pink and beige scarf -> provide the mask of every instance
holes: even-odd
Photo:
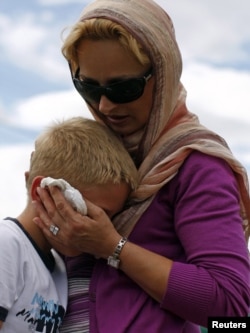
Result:
[[[125,236],[129,235],[139,218],[151,203],[156,193],[177,174],[180,167],[190,153],[195,150],[224,159],[231,167],[237,179],[240,193],[242,219],[246,237],[249,237],[250,210],[249,187],[246,170],[234,157],[223,139],[200,124],[198,118],[186,109],[186,92],[180,81],[182,69],[182,58],[175,37],[174,29],[170,18],[164,10],[151,0],[96,0],[84,9],[80,17],[81,21],[91,18],[106,18],[118,23],[128,30],[139,42],[147,52],[152,63],[156,82],[155,87],[155,98],[148,124],[143,133],[139,133],[123,141],[126,146],[140,151],[141,161],[139,169],[140,184],[138,188],[132,195],[133,205],[118,216],[113,221],[117,229]],[[99,120],[97,116],[92,110],[94,117]]]

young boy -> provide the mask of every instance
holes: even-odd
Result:
[[[68,183],[94,203],[102,207],[110,217],[121,210],[131,190],[135,189],[137,182],[137,171],[129,155],[117,137],[102,125],[92,120],[76,117],[51,126],[39,136],[35,143],[35,151],[31,154],[30,171],[25,173],[28,196],[27,206],[17,218],[8,217],[0,222],[0,331],[4,333],[23,332],[39,332],[54,333],[58,332],[66,310],[68,294],[66,271],[62,258],[52,248],[39,228],[34,224],[33,219],[36,215],[31,201],[38,198],[36,191],[44,177],[51,177]],[[54,225],[50,230],[55,234],[58,231]]]

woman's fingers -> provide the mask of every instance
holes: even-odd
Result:
[[[39,195],[45,209],[48,215],[52,220],[56,214],[64,215],[65,204],[67,206],[67,202],[64,197],[62,193],[57,187],[53,186],[50,187],[48,187],[45,189],[39,187],[37,188],[37,192]]]
[[[85,200],[87,207],[87,215],[92,219],[96,221],[102,220],[106,217],[107,219],[107,216],[103,209],[91,202],[86,199]]]
[[[75,256],[80,254],[82,250],[78,250],[74,245],[74,242],[68,242],[68,238],[64,236],[64,231],[59,229],[59,230],[57,234],[55,235],[51,232],[50,227],[46,227],[43,222],[39,217],[37,217],[33,219],[34,223],[36,224],[41,228],[44,235],[47,240],[50,244],[52,248],[53,248],[62,254],[68,256]]]
[[[52,186],[45,189],[37,188],[37,192],[41,200],[34,203],[37,214],[33,221],[41,228],[46,238],[55,249],[64,254],[69,255],[69,253],[82,252],[87,252],[100,257],[105,257],[112,252],[113,248],[120,237],[109,218],[103,209],[100,208],[86,199],[87,210],[88,210],[87,216],[82,216],[80,213],[76,212],[66,200],[61,192],[58,188]]]
[[[37,192],[41,200],[42,201],[36,202],[36,208],[37,214],[43,222],[47,227],[52,223],[57,225],[58,227],[62,227],[63,224],[68,221],[74,216],[75,212],[74,210],[64,197],[63,193],[56,187],[52,186],[45,189],[41,188],[37,188]]]
[[[77,248],[76,242],[74,242],[75,236],[73,229],[66,223],[61,223],[59,219],[52,221],[48,216],[46,211],[41,203],[36,201],[37,202],[33,202],[35,208],[38,213],[39,210],[39,216],[36,216],[33,220],[34,223],[38,225],[47,240],[50,244],[52,248],[63,254],[69,256],[73,256],[81,254],[81,250]],[[60,223],[61,227],[58,227]]]

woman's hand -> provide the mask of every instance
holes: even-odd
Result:
[[[33,204],[35,205],[37,216],[34,221],[42,230],[45,236],[53,248],[65,255],[71,256],[79,254],[84,252],[89,253],[98,257],[106,258],[113,253],[114,250],[121,237],[115,229],[112,223],[104,211],[92,203],[86,200],[88,212],[88,216],[83,216],[74,210],[64,197],[60,190],[56,187],[51,186],[46,189],[37,188],[37,193],[39,194],[41,201],[34,201]],[[54,235],[50,230],[51,225],[59,228],[58,234]]]
[[[49,186],[48,190],[40,188],[37,189],[41,202],[34,202],[39,217],[34,218],[34,222],[42,229],[44,234],[47,239],[56,250],[66,255],[72,256],[83,252],[89,253],[99,258],[107,258],[112,255],[116,246],[121,238],[115,229],[111,221],[102,209],[90,202],[86,201],[88,212],[88,216],[83,216],[76,212],[65,199],[59,188]],[[160,302],[165,292],[170,272],[172,265],[172,261],[155,253],[149,251],[130,242],[126,242],[120,256],[121,262],[120,269],[145,290],[151,297]],[[52,223],[60,229],[56,236],[49,230]],[[158,269],[151,269],[155,267]]]

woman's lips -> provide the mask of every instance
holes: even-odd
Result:
[[[127,116],[106,116],[106,118],[109,123],[117,125],[122,124],[127,121],[129,117]]]

